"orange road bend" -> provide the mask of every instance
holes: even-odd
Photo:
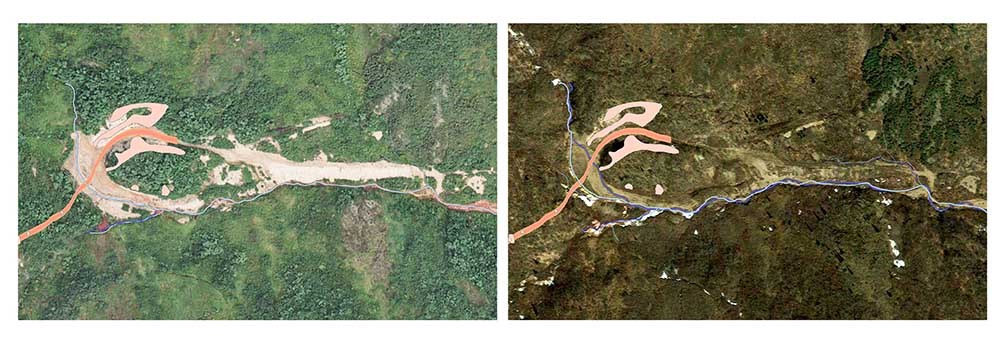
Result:
[[[69,201],[63,209],[50,216],[47,220],[25,232],[19,234],[19,243],[47,228],[51,224],[60,219],[68,212],[74,204],[79,194],[91,183],[94,178],[99,165],[103,163],[103,159],[112,146],[114,144],[126,138],[139,136],[150,137],[165,141],[170,144],[174,144],[178,143],[178,139],[151,128],[135,128],[126,130],[113,137],[103,148],[99,155],[97,155],[89,174],[85,181],[76,190]]]
[[[613,132],[603,139],[594,150],[585,170],[578,180],[570,187],[561,203],[553,210],[543,215],[539,220],[528,226],[512,234],[509,239],[511,243],[537,229],[556,216],[563,210],[571,198],[573,193],[582,186],[589,173],[593,170],[595,162],[600,156],[599,154],[605,145],[620,137],[630,135],[639,135],[643,136],[666,143],[671,143],[671,137],[641,128],[627,128]]]

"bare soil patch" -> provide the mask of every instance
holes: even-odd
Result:
[[[467,280],[457,280],[456,283],[457,286],[462,289],[467,299],[471,304],[479,306],[486,304],[487,300],[479,289],[473,284]]]
[[[388,227],[383,218],[383,207],[376,201],[364,199],[357,199],[347,208],[341,220],[343,245],[346,251],[348,260],[353,268],[362,275],[364,288],[381,301],[385,301],[385,290],[389,285],[389,277],[392,267],[388,252]]]

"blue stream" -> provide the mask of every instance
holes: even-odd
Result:
[[[865,161],[847,162],[836,160],[831,160],[838,164],[847,166],[871,164],[877,161],[907,167],[914,178],[916,185],[906,189],[893,189],[878,187],[868,182],[858,181],[827,180],[819,181],[785,178],[769,184],[762,188],[754,190],[744,197],[738,198],[732,198],[724,196],[711,196],[693,210],[676,207],[661,207],[649,206],[631,202],[624,196],[614,193],[605,181],[603,174],[598,171],[602,185],[610,193],[618,198],[612,198],[601,196],[595,196],[597,199],[619,203],[647,211],[636,218],[615,220],[608,222],[602,222],[596,226],[588,226],[582,231],[600,230],[605,227],[642,221],[664,212],[669,212],[681,215],[689,219],[715,202],[746,204],[755,196],[778,186],[784,185],[801,187],[816,186],[854,187],[868,188],[879,192],[898,193],[905,193],[917,190],[924,190],[927,196],[927,200],[931,207],[940,212],[956,208],[967,208],[983,212],[988,212],[986,208],[979,207],[967,202],[940,202],[933,198],[930,187],[920,182],[916,169],[910,162],[894,160],[881,157],[876,157]],[[583,150],[589,160],[591,156],[587,147],[576,141],[570,127],[573,117],[573,111],[570,97],[574,89],[573,85],[559,81],[555,84],[565,87],[566,93],[566,103],[568,114],[566,129],[569,134],[570,147],[569,160],[570,171],[576,178],[576,173],[573,167],[572,150],[573,145]]]

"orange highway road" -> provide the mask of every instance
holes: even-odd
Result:
[[[166,142],[169,144],[175,144],[179,142],[176,137],[165,134],[153,128],[135,128],[123,131],[111,139],[102,149],[100,153],[96,158],[86,179],[76,190],[69,201],[63,209],[55,213],[45,221],[25,232],[19,234],[19,243],[36,234],[46,229],[49,225],[62,218],[73,206],[78,196],[94,179],[98,166],[103,163],[103,159],[112,146],[114,144],[126,138],[139,136],[155,138]]]
[[[582,186],[588,175],[594,167],[594,164],[599,157],[599,154],[605,145],[620,137],[630,135],[639,135],[663,142],[667,143],[671,143],[671,136],[661,134],[642,128],[627,128],[619,130],[613,132],[603,139],[594,150],[594,153],[586,166],[585,170],[578,180],[570,187],[561,203],[553,210],[543,215],[539,220],[528,226],[512,234],[509,239],[511,243],[537,229],[556,216],[562,211],[572,197],[573,193]]]

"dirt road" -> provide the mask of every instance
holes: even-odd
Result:
[[[415,166],[384,161],[372,162],[328,162],[324,159],[304,162],[291,161],[279,154],[263,152],[235,142],[235,137],[230,135],[234,149],[222,149],[209,146],[185,143],[152,127],[165,115],[167,105],[155,103],[139,103],[120,107],[113,112],[100,132],[91,137],[75,131],[74,151],[62,166],[71,173],[78,186],[67,205],[42,223],[19,235],[20,242],[42,231],[68,213],[81,193],[87,194],[104,213],[121,220],[140,216],[122,208],[127,205],[156,212],[169,211],[198,216],[205,212],[205,203],[196,193],[174,199],[163,198],[138,192],[120,185],[112,180],[107,173],[139,153],[148,152],[182,155],[185,151],[169,144],[199,148],[213,152],[229,163],[256,166],[262,175],[254,194],[240,201],[220,197],[213,201],[234,204],[252,200],[283,185],[327,185],[324,183],[344,180],[364,182],[390,178],[419,178],[428,192],[438,202],[450,209],[467,212],[496,213],[496,204],[485,200],[466,205],[448,203],[441,198],[444,180],[447,175],[432,168],[427,170]],[[132,137],[131,145],[123,152],[117,154],[118,164],[110,168],[103,167],[104,159],[115,144]],[[149,109],[149,114],[126,116],[130,111],[142,108]],[[81,162],[93,162],[85,178],[81,166]],[[157,139],[167,144],[147,143],[142,137]],[[427,179],[435,179],[434,187],[429,187]],[[362,188],[373,184],[347,186]],[[163,192],[164,197],[170,192],[165,186]],[[411,194],[418,197],[419,193],[399,192]],[[329,124],[329,119],[325,119],[325,126]],[[385,191],[396,191],[378,187]]]

